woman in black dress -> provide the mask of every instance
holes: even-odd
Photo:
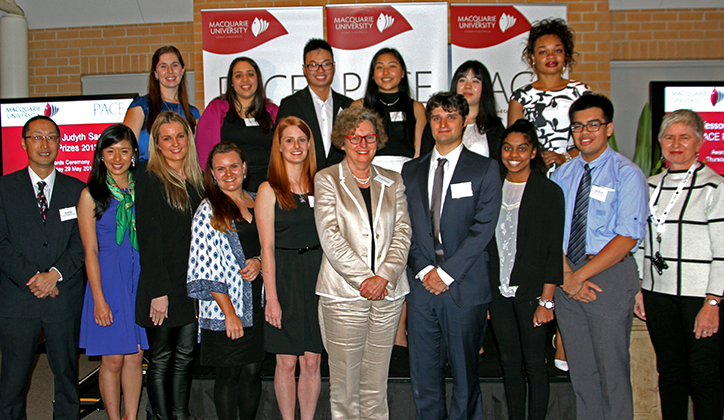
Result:
[[[249,169],[243,152],[235,143],[223,142],[212,147],[204,174],[205,198],[194,215],[187,285],[189,296],[199,300],[199,321],[201,344],[200,356],[202,365],[216,367],[214,398],[217,414],[220,420],[251,419],[255,418],[261,395],[261,366],[266,354],[263,345],[263,310],[261,306],[262,282],[259,276],[261,269],[260,247],[254,214],[254,194],[243,190],[242,185]]]
[[[369,74],[364,98],[354,102],[352,106],[362,106],[375,111],[382,117],[384,130],[389,139],[384,149],[379,150],[373,163],[378,166],[400,172],[403,164],[407,161],[420,156],[420,147],[423,131],[427,122],[424,106],[413,98],[408,80],[406,65],[399,51],[393,48],[382,48],[374,56],[370,64]]]
[[[275,393],[283,420],[293,420],[297,395],[302,420],[313,420],[321,386],[320,363],[323,347],[317,313],[318,300],[315,290],[322,254],[314,221],[314,176],[316,169],[315,151],[311,131],[305,122],[295,117],[286,117],[279,122],[275,131],[269,168],[268,181],[261,184],[256,203],[266,301],[265,317],[268,324],[265,330],[265,349],[276,354]],[[298,360],[300,365],[299,386],[295,383],[295,371]]]
[[[247,57],[237,57],[230,65],[227,77],[226,93],[210,102],[199,121],[197,133],[197,143],[199,159],[202,166],[206,165],[209,152],[213,146],[221,141],[230,141],[237,144],[247,155],[248,171],[245,187],[247,191],[256,192],[260,184],[266,180],[273,133],[273,128],[279,107],[267,99],[260,69],[255,61]]]
[[[189,419],[188,403],[192,376],[193,352],[197,330],[195,303],[186,293],[186,280],[191,232],[192,217],[201,200],[203,192],[203,176],[198,163],[193,134],[185,118],[175,112],[165,111],[160,113],[151,130],[152,140],[147,171],[138,176],[136,187],[136,213],[141,269],[136,302],[136,322],[146,329],[149,344],[147,377],[150,417],[158,420]]]

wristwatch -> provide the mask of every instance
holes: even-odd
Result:
[[[720,302],[715,299],[706,299],[706,302],[711,306],[719,306]]]
[[[539,306],[541,306],[545,308],[546,309],[551,310],[555,308],[555,304],[553,300],[543,299],[539,299]]]

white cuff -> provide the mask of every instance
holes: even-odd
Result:
[[[429,265],[425,267],[417,273],[416,278],[421,281],[423,280],[424,276],[435,268],[434,266],[430,265]]]
[[[439,267],[438,266],[437,271],[437,272],[440,277],[444,283],[448,286],[455,281],[452,277]]]
[[[58,282],[62,282],[63,280],[63,276],[61,272],[55,267],[50,267],[52,268],[48,271],[55,270],[57,272],[60,278],[56,281]]]

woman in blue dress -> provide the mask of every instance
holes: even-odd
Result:
[[[86,356],[102,356],[99,374],[99,385],[101,396],[110,420],[121,420],[121,388],[123,392],[124,417],[129,420],[136,420],[142,385],[142,368],[143,352],[148,346],[145,330],[135,323],[135,304],[140,268],[135,226],[133,170],[137,161],[138,145],[133,132],[127,126],[117,124],[104,129],[96,146],[92,170],[86,187],[82,192],[78,207],[78,222],[85,253],[85,264],[88,278],[80,329],[80,347],[86,349]]]
[[[139,148],[138,153],[140,161],[147,161],[149,157],[149,134],[156,119],[162,111],[173,111],[185,117],[191,130],[195,133],[196,127],[196,121],[201,117],[198,109],[189,103],[185,78],[185,66],[182,55],[175,46],[163,46],[154,52],[149,77],[148,94],[136,97],[129,107],[123,123],[132,129],[138,141]]]

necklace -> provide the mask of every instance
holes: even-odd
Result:
[[[353,178],[361,184],[366,184],[370,181],[371,175],[366,178],[360,178],[353,174],[352,173]]]
[[[394,100],[394,101],[390,103],[386,103],[386,102],[381,99],[383,98],[378,98],[378,99],[383,105],[388,106],[392,106],[396,104],[399,100],[401,96],[398,96],[398,98]]]

